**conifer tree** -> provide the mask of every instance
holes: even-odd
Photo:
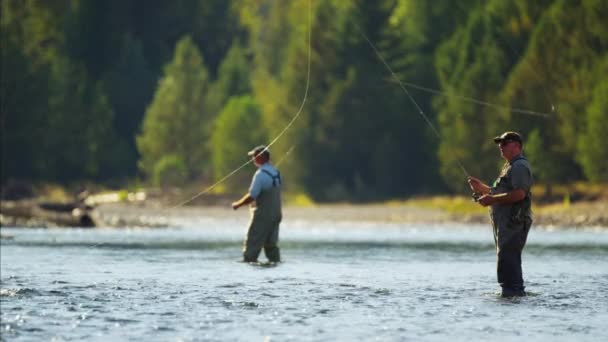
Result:
[[[127,33],[123,38],[119,56],[115,63],[105,75],[103,80],[104,88],[114,112],[113,128],[118,139],[115,143],[117,147],[113,159],[112,168],[106,172],[114,177],[125,176],[132,176],[136,175],[138,154],[135,139],[147,106],[152,98],[154,90],[154,75],[143,53],[143,46],[140,40]]]
[[[220,65],[217,80],[211,85],[208,96],[209,110],[212,113],[219,113],[228,100],[233,96],[239,96],[251,94],[251,65],[246,55],[246,51],[238,41],[233,44]]]
[[[73,62],[66,58],[59,58],[52,65],[52,85],[49,96],[49,111],[47,118],[45,143],[42,148],[46,154],[52,156],[45,161],[47,179],[67,182],[77,179],[102,179],[104,169],[114,152],[112,142],[116,139],[112,127],[113,112],[106,97],[101,84],[90,80],[83,66]]]
[[[188,179],[204,176],[210,165],[209,160],[208,140],[213,118],[206,110],[206,98],[208,90],[208,74],[200,52],[190,37],[186,36],[177,43],[173,60],[165,68],[164,74],[158,85],[152,102],[146,112],[141,133],[137,138],[137,144],[141,157],[139,165],[142,172],[149,175],[154,169],[156,164],[163,156],[171,154],[183,160],[186,166]]]
[[[597,84],[594,90],[593,100],[587,109],[586,122],[586,126],[579,139],[578,146],[579,154],[579,160],[582,166],[587,179],[596,182],[608,182],[608,148],[606,148],[606,135],[608,131],[608,96],[608,81],[604,80]]]
[[[216,120],[214,129],[211,136],[213,171],[214,179],[218,180],[247,161],[247,153],[252,147],[266,143],[267,139],[261,119],[260,107],[251,96],[235,96],[230,99]],[[246,188],[251,177],[251,172],[240,172],[234,176],[224,184],[227,190],[240,190]]]

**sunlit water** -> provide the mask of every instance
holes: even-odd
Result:
[[[1,244],[1,338],[8,341],[64,340],[221,341],[302,340],[306,341],[361,340],[402,341],[522,341],[607,341],[608,303],[608,232],[600,230],[568,231],[532,230],[524,255],[524,274],[531,296],[513,300],[500,299],[495,281],[495,258],[490,230],[486,225],[422,225],[354,222],[285,221],[280,235],[284,262],[275,267],[259,267],[238,262],[246,220],[228,217],[179,223],[174,229],[2,229],[2,234],[13,236]]]

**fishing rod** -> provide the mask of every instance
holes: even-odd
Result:
[[[382,56],[376,47],[360,28],[360,33],[363,37],[368,43],[371,47],[377,56],[382,62],[398,84],[408,97],[415,106],[419,113],[423,118],[432,130],[437,137],[437,138],[441,139],[441,135],[425,113],[406,88],[404,84],[392,69],[390,66]],[[459,158],[456,157],[456,161],[459,166],[466,177],[469,177],[470,175]]]

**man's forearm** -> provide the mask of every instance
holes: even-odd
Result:
[[[249,193],[246,193],[242,198],[235,202],[232,205],[234,209],[238,209],[240,207],[244,205],[246,205],[254,201],[254,198],[251,197]]]
[[[524,199],[526,195],[524,191],[520,189],[519,189],[514,190],[509,192],[496,194],[492,195],[494,202],[493,204],[509,204],[513,203],[518,202]]]

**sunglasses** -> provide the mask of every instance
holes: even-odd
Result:
[[[503,141],[499,143],[499,146],[502,147],[514,142],[516,141],[513,140],[505,140],[507,141]]]

